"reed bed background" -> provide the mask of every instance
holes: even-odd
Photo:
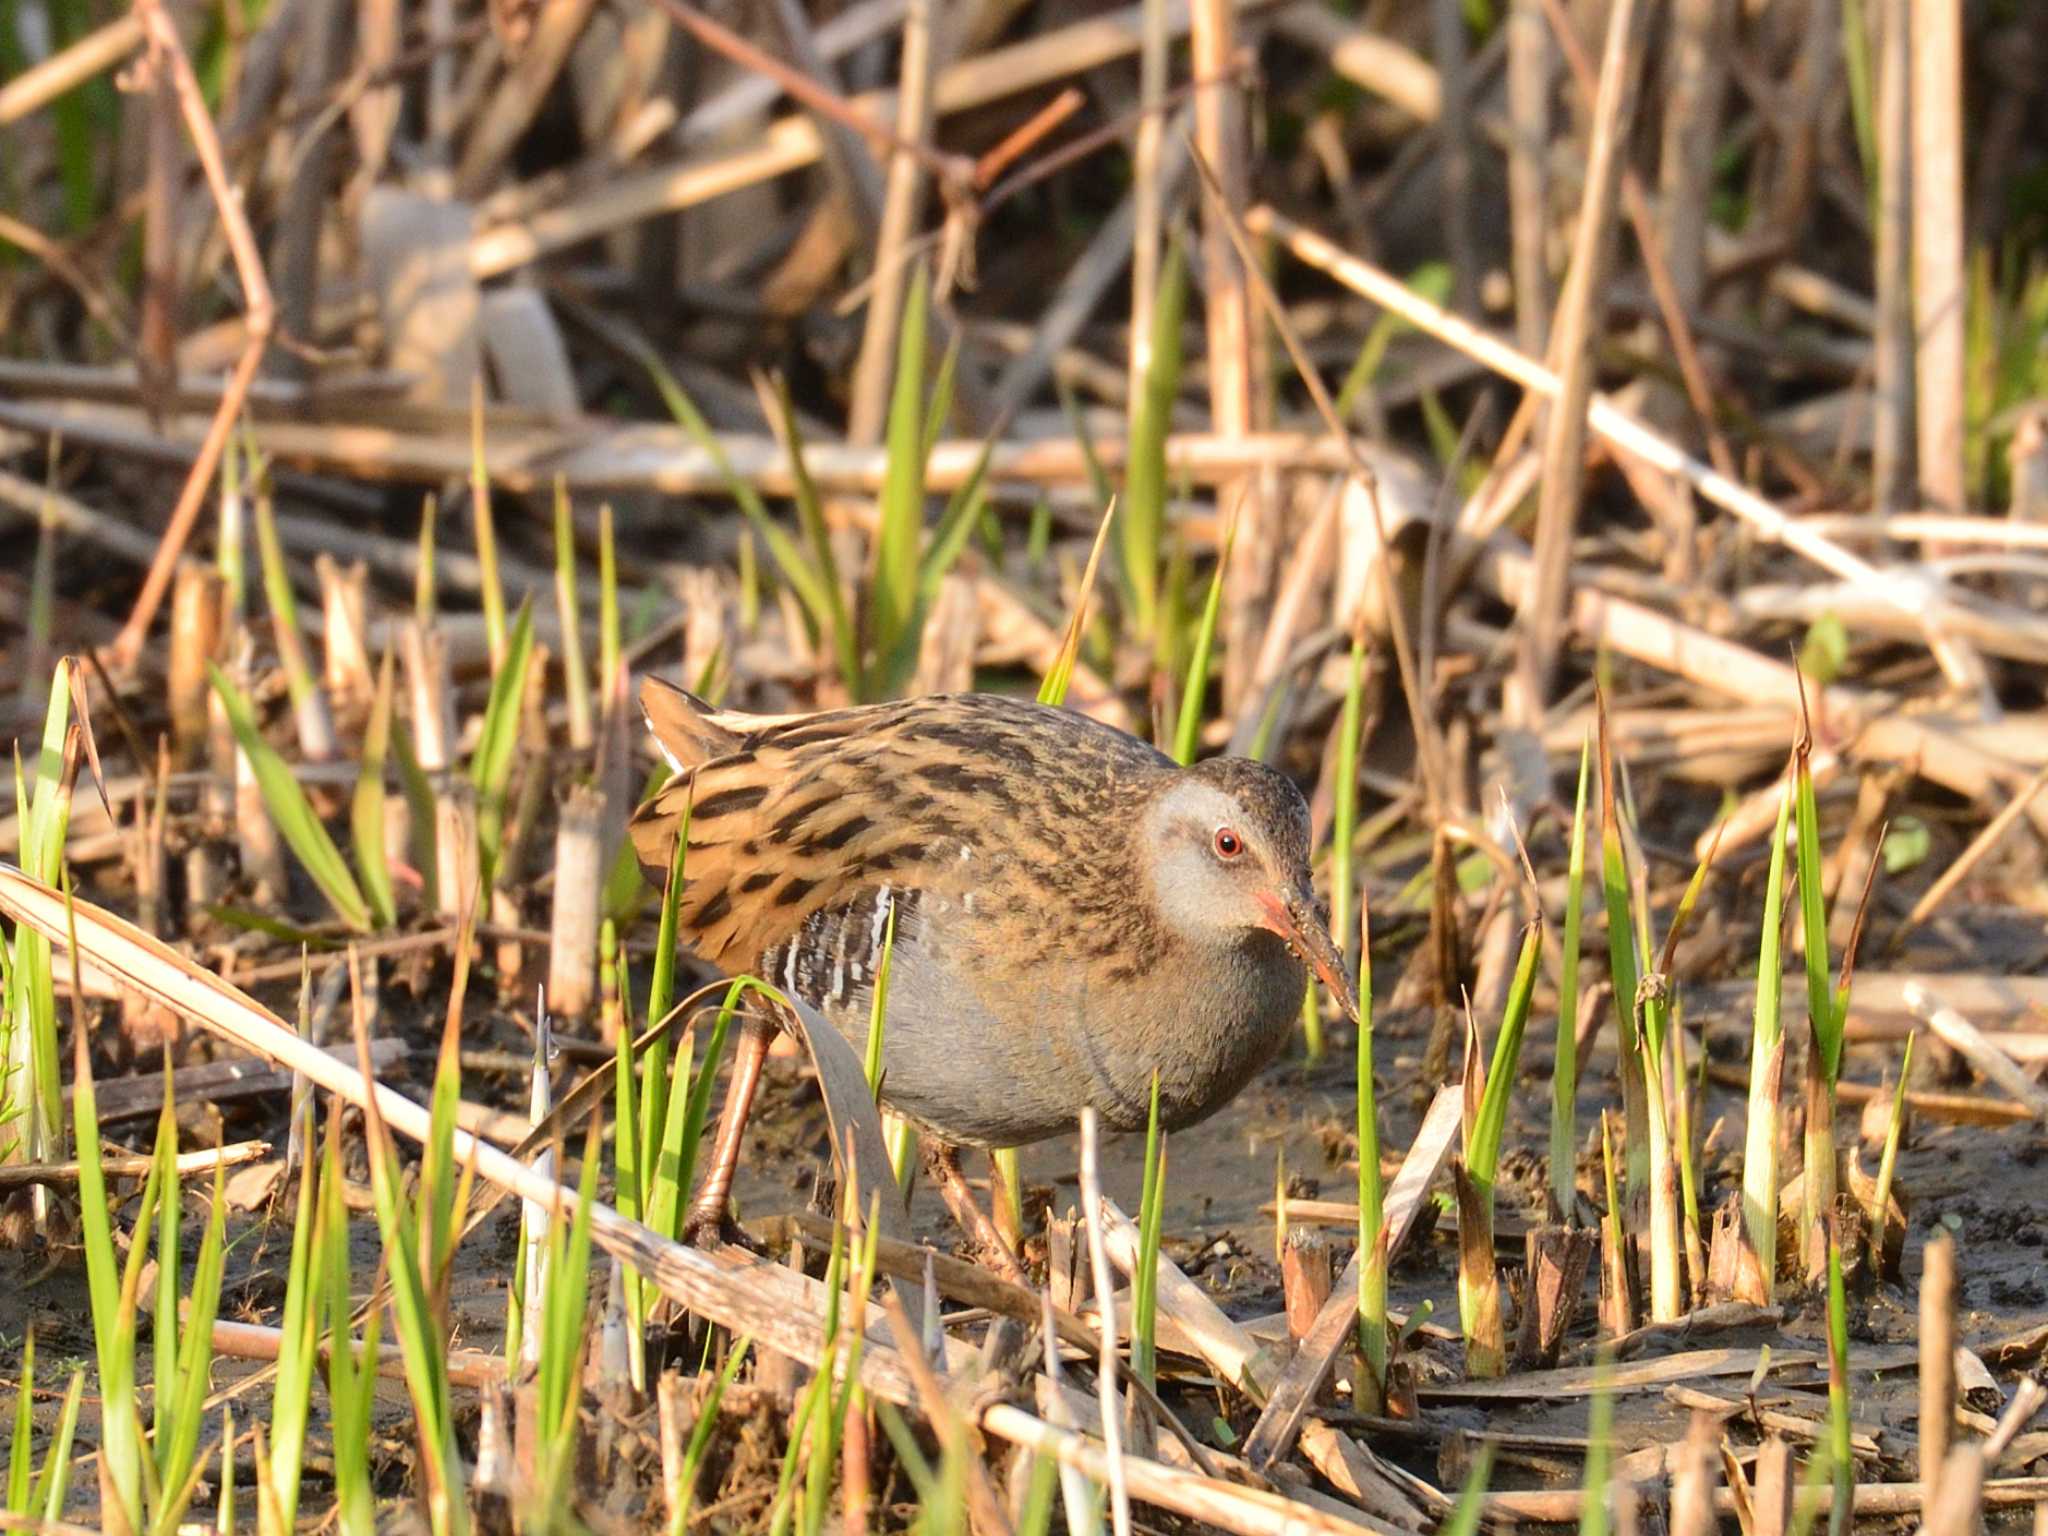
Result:
[[[2048,49],[2027,6],[1936,0],[1543,0],[629,4],[0,0],[0,708],[17,740],[14,814],[0,819],[0,1361],[13,1361],[4,1522],[51,1529],[824,1530],[1633,1531],[2048,1528],[2045,1228],[2048,775]],[[1357,1031],[1309,993],[1299,1046],[1212,1129],[995,1154],[984,1190],[1032,1285],[978,1268],[917,1184],[916,1129],[876,1109],[877,1071],[803,1008],[740,1208],[757,1251],[678,1243],[730,1026],[774,989],[695,973],[673,948],[680,869],[652,888],[624,845],[625,816],[661,779],[632,698],[650,670],[732,705],[776,713],[972,686],[1035,693],[1196,756],[1255,754],[1312,789],[1317,876],[1364,1005]]]

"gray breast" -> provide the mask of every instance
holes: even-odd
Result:
[[[1199,963],[1175,955],[1149,974],[1091,991],[1086,963],[1051,961],[1020,972],[978,942],[989,930],[955,908],[956,898],[882,885],[812,917],[794,940],[763,957],[766,978],[811,1002],[863,1054],[893,912],[883,1049],[883,1100],[958,1145],[1025,1145],[1073,1129],[1082,1105],[1093,1105],[1108,1129],[1140,1130],[1146,1123],[1152,1074],[1159,1074],[1163,1122],[1170,1128],[1195,1123],[1229,1101],[1280,1050],[1298,1012],[1305,982],[1304,969],[1275,937],[1261,933]]]

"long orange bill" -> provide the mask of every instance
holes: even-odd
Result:
[[[1258,899],[1268,918],[1267,926],[1286,941],[1292,950],[1307,962],[1353,1024],[1360,1023],[1360,1010],[1341,955],[1317,911],[1312,897],[1305,889],[1290,892],[1285,899],[1263,893]]]

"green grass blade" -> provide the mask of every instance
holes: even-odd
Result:
[[[816,637],[829,633],[831,606],[823,572],[810,562],[799,542],[773,519],[755,487],[736,473],[722,443],[680,384],[650,349],[638,351],[639,360],[649,373],[672,415],[711,460],[726,482],[727,490],[751,527],[763,539],[782,576],[796,594]]]
[[[270,1431],[271,1477],[283,1529],[291,1530],[296,1515],[313,1380],[317,1365],[316,1346],[327,1263],[320,1246],[327,1235],[315,1222],[317,1203],[313,1159],[308,1154],[300,1176],[289,1257],[277,1369],[273,1387]]]
[[[603,503],[599,510],[599,572],[600,594],[598,680],[604,698],[610,698],[622,655],[622,639],[613,512],[610,503]]]
[[[1795,815],[1803,945],[1808,988],[1808,1012],[1814,1040],[1821,1051],[1829,1082],[1838,1077],[1843,1034],[1831,983],[1817,805],[1811,767],[1803,746],[1797,760]]]
[[[1515,1081],[1521,1045],[1532,1001],[1541,949],[1540,919],[1526,928],[1499,1032],[1495,1041],[1476,1126],[1466,1138],[1466,1164],[1475,1177],[1490,1189],[1497,1176],[1500,1145]]]
[[[773,398],[779,413],[779,427],[792,467],[798,523],[810,556],[810,563],[819,575],[825,606],[823,626],[837,661],[842,681],[851,692],[860,687],[859,640],[846,605],[845,593],[824,512],[822,497],[808,467],[799,420],[785,378],[778,374],[774,379]]]
[[[97,1358],[101,1404],[101,1455],[105,1478],[120,1506],[117,1515],[132,1533],[144,1531],[141,1422],[137,1411],[131,1318],[123,1309],[124,1282],[115,1265],[110,1204],[101,1161],[96,1099],[86,1034],[76,1034],[72,1107],[79,1180],[80,1221]],[[137,1231],[131,1235],[131,1260],[139,1274],[141,1254],[146,1247],[145,1224],[158,1190],[154,1171],[147,1182]]]
[[[31,1509],[39,1512],[45,1525],[56,1525],[60,1520],[68,1493],[73,1465],[72,1447],[83,1392],[84,1372],[80,1367],[72,1373],[46,1457],[31,1497]]]
[[[471,460],[470,481],[477,556],[481,574],[481,598],[489,657],[494,667],[503,668],[508,654],[504,593],[500,577],[490,481],[484,443],[484,403],[482,378],[480,373],[473,380],[471,422]]]
[[[561,631],[561,658],[571,742],[579,746],[587,745],[595,737],[591,683],[585,660],[581,627],[573,515],[565,477],[558,474],[555,481],[554,512],[556,602]]]
[[[1227,528],[1191,648],[1181,705],[1177,717],[1174,756],[1183,766],[1192,763],[1197,754],[1222,595],[1240,520],[1234,512]]]
[[[34,1471],[32,1453],[32,1396],[34,1388],[35,1332],[32,1322],[25,1330],[17,1388],[13,1425],[9,1445],[9,1458],[6,1488],[6,1509],[13,1516],[26,1516],[30,1509],[30,1495]]]
[[[718,1409],[724,1395],[733,1382],[751,1347],[751,1337],[743,1335],[733,1343],[718,1375],[712,1383],[686,1448],[679,1477],[682,1493],[669,1528],[670,1536],[683,1536],[688,1529],[698,1475],[718,1420]]]
[[[1151,1080],[1141,1194],[1139,1259],[1132,1275],[1132,1330],[1131,1361],[1133,1374],[1149,1388],[1157,1386],[1155,1331],[1157,1304],[1157,1270],[1163,1208],[1165,1138],[1160,1126],[1159,1074],[1155,1071]]]
[[[469,773],[477,792],[477,831],[481,888],[490,889],[500,848],[507,785],[518,746],[520,717],[525,701],[527,672],[533,645],[531,601],[522,601],[504,656],[493,679],[479,738]]]
[[[1610,1469],[1612,1464],[1614,1403],[1612,1350],[1603,1342],[1596,1356],[1594,1386],[1589,1419],[1589,1448],[1586,1456],[1583,1481],[1584,1499],[1579,1525],[1579,1536],[1606,1536],[1609,1528],[1608,1502]]]
[[[1575,1204],[1577,1051],[1576,1026],[1585,862],[1585,827],[1592,741],[1583,739],[1571,835],[1562,939],[1562,959],[1553,1072],[1549,1170],[1551,1194],[1561,1220],[1572,1223]]]
[[[1359,1320],[1360,1348],[1373,1376],[1369,1395],[1383,1404],[1388,1358],[1387,1315],[1388,1251],[1385,1239],[1384,1196],[1377,1118],[1369,915],[1361,906],[1361,944],[1357,991],[1360,1019],[1356,1051],[1355,1128],[1358,1144],[1357,1202],[1359,1207],[1358,1250],[1362,1255],[1359,1283]]]
[[[1477,1536],[1484,1509],[1494,1452],[1494,1444],[1491,1439],[1481,1438],[1473,1452],[1470,1467],[1451,1517],[1441,1529],[1440,1536]]]
[[[188,1489],[194,1472],[213,1360],[212,1329],[216,1317],[225,1264],[225,1232],[224,1167],[216,1166],[210,1218],[199,1251],[180,1342],[174,1408],[170,1418],[170,1447],[160,1446],[161,1484],[166,1492]],[[156,1528],[160,1536],[171,1536],[183,1516],[182,1499],[172,1498],[158,1513]],[[164,1186],[163,1198],[168,1202],[178,1198],[175,1182]]]
[[[272,820],[344,926],[359,932],[368,932],[372,916],[355,878],[285,761],[262,737],[248,701],[221,670],[209,662],[208,675],[226,710],[231,729],[250,766]]]
[[[1112,500],[1106,504],[1060,648],[1053,665],[1042,680],[1037,697],[1040,703],[1063,706],[1078,656],[1102,554],[1116,513],[1116,502]]]
[[[396,924],[396,901],[386,840],[386,800],[385,773],[390,745],[394,691],[394,656],[388,649],[380,666],[376,690],[364,734],[361,761],[351,799],[351,836],[360,887],[373,921],[379,929],[389,929]]]
[[[180,1302],[177,1279],[182,1275],[181,1233],[182,1221],[182,1192],[176,1169],[177,1129],[170,1062],[164,1061],[164,1095],[153,1153],[152,1173],[157,1187],[157,1263],[159,1275],[171,1278],[155,1287],[153,1370],[161,1389],[153,1392],[151,1432],[160,1480],[170,1446],[169,1419],[176,1402],[174,1383],[180,1354]]]
[[[1827,1447],[1834,1491],[1829,1510],[1829,1536],[1841,1536],[1850,1529],[1853,1519],[1855,1464],[1853,1457],[1850,1408],[1848,1318],[1840,1249],[1832,1227],[1827,1237],[1827,1329],[1829,1366]]]
[[[1616,766],[1608,736],[1604,693],[1596,695],[1598,719],[1597,747],[1601,806],[1602,891],[1607,921],[1609,958],[1625,1114],[1627,1189],[1632,1200],[1645,1188],[1649,1170],[1648,1096],[1644,1078],[1646,1054],[1638,1033],[1637,1010],[1640,976],[1635,917],[1632,910],[1629,877],[1615,789]]]
[[[1779,1131],[1784,1053],[1782,1022],[1782,944],[1787,834],[1795,795],[1789,782],[1782,796],[1772,838],[1763,912],[1754,1010],[1743,1181],[1743,1214],[1749,1247],[1758,1260],[1764,1303],[1768,1304],[1775,1289],[1779,1190]]]

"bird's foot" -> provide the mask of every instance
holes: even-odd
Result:
[[[728,1245],[739,1247],[758,1256],[766,1256],[764,1248],[734,1219],[728,1201],[721,1200],[714,1205],[701,1202],[693,1207],[681,1228],[680,1239],[685,1245],[705,1249]]]

